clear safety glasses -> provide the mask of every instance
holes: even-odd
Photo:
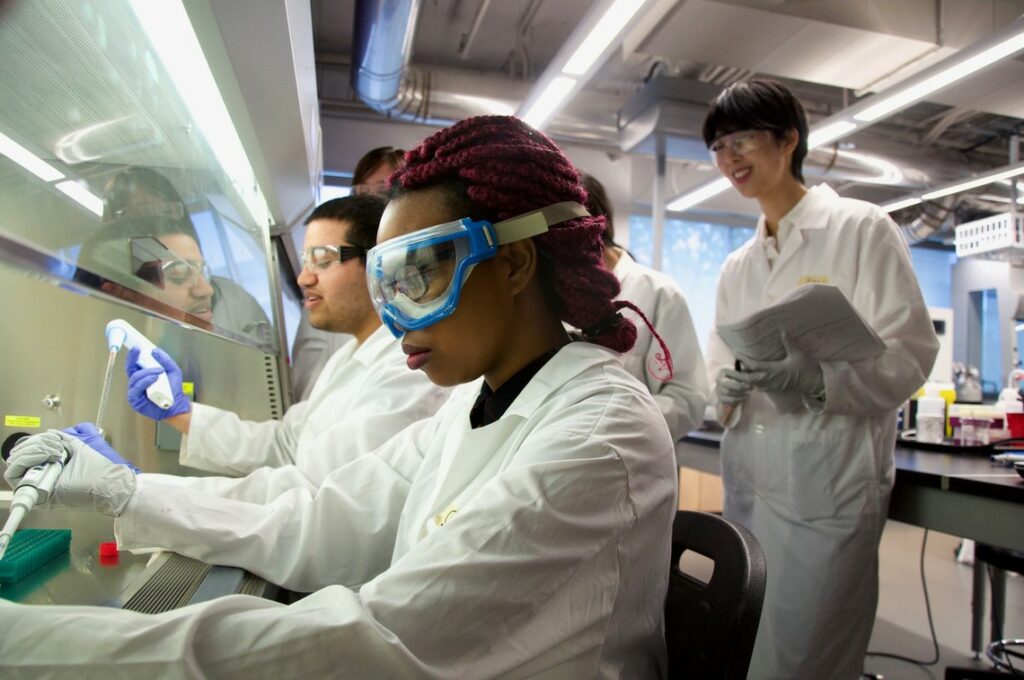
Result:
[[[423,229],[378,245],[367,253],[367,278],[372,301],[383,322],[395,337],[400,337],[407,331],[425,328],[449,316],[457,306],[463,286],[476,263],[494,257],[499,246],[545,233],[550,226],[589,214],[583,206],[574,202],[564,202],[493,224],[485,220],[477,221],[467,218]]]
[[[708,148],[712,162],[716,165],[720,165],[722,159],[732,155],[744,156],[767,145],[772,140],[772,132],[768,130],[747,130],[724,135],[715,139]]]
[[[314,274],[323,271],[335,262],[342,263],[350,259],[361,258],[366,254],[366,250],[357,246],[334,245],[321,245],[304,249],[301,254],[301,260],[303,268]]]
[[[212,274],[207,262],[177,259],[162,263],[161,268],[164,281],[180,287],[191,287],[196,285],[201,277],[209,284]]]

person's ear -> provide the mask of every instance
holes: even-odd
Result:
[[[788,154],[793,154],[799,144],[799,132],[794,128],[790,128],[784,133],[782,141],[782,149]]]
[[[532,280],[537,269],[538,252],[532,239],[525,239],[509,243],[501,247],[499,251],[499,259],[502,264],[501,271],[510,285],[510,293],[515,295],[522,291]]]

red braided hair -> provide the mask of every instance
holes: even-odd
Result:
[[[465,119],[432,135],[406,154],[403,164],[390,176],[394,194],[443,185],[465,196],[469,217],[498,221],[567,200],[585,204],[587,196],[575,167],[549,138],[512,116],[483,116]],[[547,297],[560,319],[581,330],[586,340],[622,352],[628,351],[637,339],[634,323],[617,312],[629,303],[613,301],[620,291],[618,279],[602,265],[604,220],[602,216],[579,218],[552,226],[549,231],[533,238],[540,255],[540,273]]]

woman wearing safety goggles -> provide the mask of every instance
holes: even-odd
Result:
[[[623,369],[619,355],[634,343],[636,327],[619,313],[618,281],[601,263],[603,219],[587,215],[578,172],[549,139],[513,117],[487,116],[463,121],[426,139],[392,176],[393,194],[366,262],[375,304],[392,332],[401,336],[410,369],[422,369],[437,385],[462,384],[434,417],[413,424],[379,448],[329,475],[315,494],[294,488],[265,506],[225,500],[225,516],[247,516],[250,526],[219,550],[210,550],[203,534],[222,535],[216,520],[175,543],[178,519],[202,500],[186,489],[143,484],[148,501],[109,503],[121,549],[159,546],[212,563],[237,565],[297,592],[322,589],[287,607],[246,597],[222,598],[158,616],[106,610],[0,606],[0,659],[17,659],[19,669],[131,664],[132,672],[366,678],[641,678],[666,677],[666,654],[662,624],[676,495],[673,444],[664,419],[646,387]],[[117,495],[107,480],[131,487],[134,474],[114,474],[111,463],[75,439],[63,473],[76,493],[57,490],[58,503]],[[82,474],[82,461],[104,469],[101,475]],[[582,338],[571,339],[562,323],[584,330]]]

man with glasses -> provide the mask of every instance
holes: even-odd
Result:
[[[314,386],[310,398],[292,406],[280,421],[248,422],[229,411],[190,401],[181,392],[182,371],[166,353],[158,349],[153,353],[168,374],[176,398],[169,409],[159,409],[144,396],[159,370],[138,367],[135,354],[128,355],[129,403],[142,415],[166,422],[184,434],[179,461],[185,465],[226,475],[245,477],[168,478],[173,482],[208,491],[211,495],[263,503],[295,487],[314,491],[326,475],[350,460],[372,450],[411,423],[433,414],[448,392],[433,385],[422,372],[408,370],[399,341],[384,328],[371,303],[366,281],[365,254],[375,244],[376,231],[385,204],[374,196],[339,198],[322,204],[308,217],[299,281],[312,325],[319,329],[350,334],[353,338],[332,356]],[[202,524],[202,512],[197,508],[194,522]],[[217,510],[216,498],[208,506],[211,512]]]

